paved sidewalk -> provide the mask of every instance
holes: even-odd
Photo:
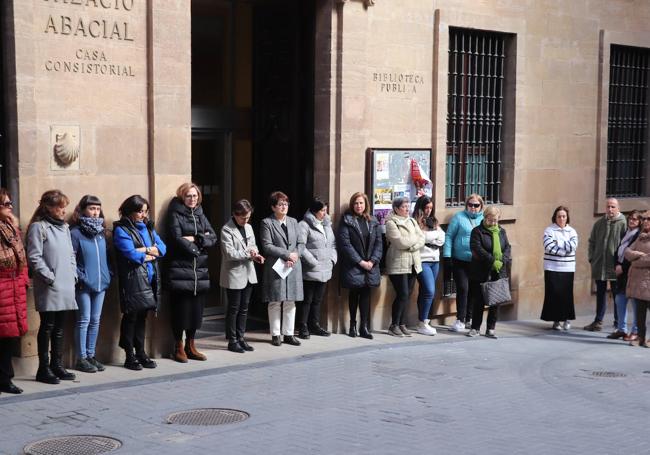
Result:
[[[124,443],[118,453],[130,454],[225,453],[248,454],[322,453],[377,454],[401,452],[516,454],[586,453],[593,454],[650,453],[647,431],[650,377],[650,350],[606,339],[606,333],[592,333],[577,329],[567,332],[552,332],[545,323],[533,322],[498,323],[499,339],[471,338],[439,330],[439,336],[396,339],[380,333],[373,342],[339,335],[328,339],[312,338],[299,347],[255,343],[256,352],[238,355],[229,352],[207,351],[211,360],[183,365],[163,359],[152,377],[151,372],[129,372],[118,366],[103,374],[83,375],[80,383],[65,387],[33,388],[23,396],[0,396],[0,415],[3,431],[0,441],[1,454],[19,454],[27,443],[53,435],[94,434],[115,437]],[[210,427],[168,425],[164,420],[170,412],[201,407],[237,408],[252,414],[248,420],[235,424]],[[600,377],[599,372],[616,373],[619,377]]]

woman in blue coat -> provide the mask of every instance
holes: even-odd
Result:
[[[349,306],[350,318],[349,337],[359,336],[369,339],[374,338],[369,330],[370,312],[370,292],[373,287],[378,287],[380,283],[380,274],[379,265],[382,255],[382,238],[379,224],[376,218],[370,214],[368,196],[358,191],[350,199],[349,208],[345,213],[339,227],[338,238],[341,272],[341,283],[343,287],[349,289]],[[360,325],[358,333],[356,321],[357,307],[360,312]]]
[[[157,311],[160,299],[161,280],[158,262],[166,254],[166,245],[157,234],[148,218],[150,203],[140,195],[133,195],[126,199],[119,208],[120,220],[114,223],[114,243],[116,254],[119,285],[120,304],[123,315],[121,325],[119,346],[126,351],[125,369],[142,370],[142,368],[156,368],[157,364],[146,354],[144,345],[146,317],[150,311]]]
[[[484,203],[481,196],[477,194],[471,194],[465,200],[465,210],[458,212],[452,217],[446,232],[446,239],[443,248],[444,265],[448,273],[451,268],[456,286],[457,319],[449,330],[457,332],[463,331],[468,327],[471,320],[472,310],[468,305],[469,298],[469,282],[468,277],[472,255],[470,244],[471,231],[482,223]]]
[[[77,357],[76,369],[83,372],[92,373],[99,371],[104,371],[105,367],[95,358],[95,350],[105,293],[110,284],[111,278],[107,255],[105,228],[105,220],[100,199],[92,195],[84,195],[76,207],[71,219],[71,238],[76,260],[78,280],[76,287],[76,300],[78,308],[76,330],[75,329]]]

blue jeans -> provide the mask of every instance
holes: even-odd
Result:
[[[99,325],[105,293],[105,291],[97,292],[76,290],[76,301],[78,306],[77,319],[77,323],[75,329],[77,353],[80,359],[95,356],[95,352],[96,342],[99,330]]]
[[[615,299],[615,303],[617,312],[618,322],[618,330],[622,331],[627,333],[627,309],[628,303],[631,303],[633,308],[632,313],[633,320],[632,329],[631,333],[637,333],[636,305],[636,300],[631,298],[628,299],[625,294],[625,292],[616,294]]]
[[[417,303],[418,307],[418,315],[420,322],[428,319],[435,295],[435,285],[439,270],[439,262],[422,262],[422,272],[417,275],[419,284],[419,291]]]

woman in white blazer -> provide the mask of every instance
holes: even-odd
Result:
[[[222,259],[220,277],[220,286],[226,290],[228,303],[226,319],[226,330],[228,341],[228,350],[239,353],[255,350],[245,340],[244,335],[246,327],[247,313],[253,285],[257,283],[257,278],[253,262],[264,263],[264,257],[260,255],[256,244],[253,230],[248,222],[254,209],[248,200],[241,199],[233,204],[232,211],[232,218],[222,227],[220,236]]]

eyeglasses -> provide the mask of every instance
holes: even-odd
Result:
[[[280,202],[276,205],[279,207],[288,207],[289,205],[289,203],[287,202]]]
[[[477,208],[481,207],[481,204],[479,203],[467,203],[467,206],[473,208]]]
[[[640,220],[645,222],[646,221],[650,221],[650,217],[641,217]]]
[[[13,207],[13,202],[11,201],[7,201],[1,204],[0,205],[6,208],[9,208]]]

